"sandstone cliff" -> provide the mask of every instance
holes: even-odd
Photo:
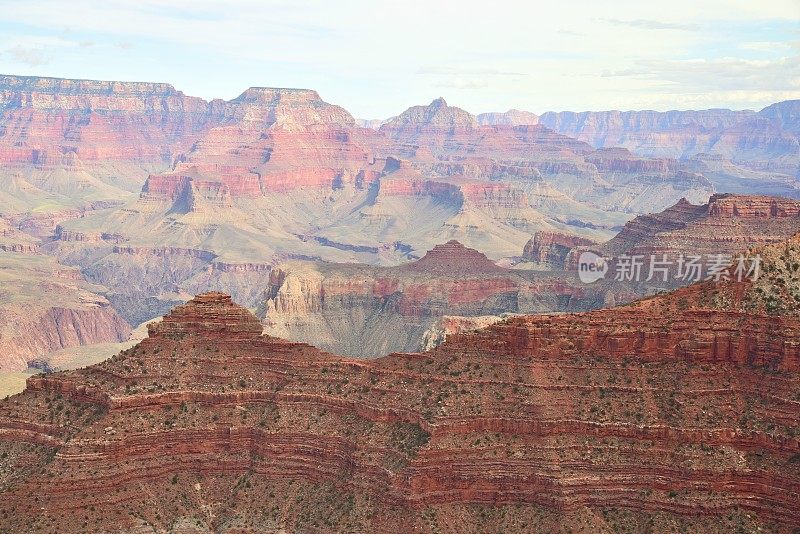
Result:
[[[590,247],[598,244],[591,240],[572,235],[554,232],[543,232],[536,232],[533,237],[524,247],[522,255],[523,261],[532,262],[543,268],[557,270],[567,269],[571,266],[566,263],[571,251],[577,247]]]
[[[736,111],[721,109],[659,112],[651,111],[611,111],[575,113],[571,112],[545,113],[539,117],[539,122],[558,132],[587,142],[596,148],[609,147],[625,147],[640,155],[663,157],[690,157],[707,154],[719,155],[742,167],[731,172],[709,173],[708,177],[724,191],[736,187],[736,192],[765,193],[776,192],[783,179],[796,176],[800,159],[799,121],[797,111],[800,101],[794,100],[773,104],[756,113],[748,110]],[[750,171],[767,171],[760,176],[761,184],[746,179]],[[750,190],[738,190],[743,186]],[[793,196],[798,196],[795,187]]]
[[[800,231],[800,201],[778,197],[719,194],[711,197],[707,204],[695,205],[683,200],[661,213],[639,216],[627,224],[620,233],[602,247],[603,251],[614,254],[684,253],[689,254],[735,254],[756,246],[782,241]]]
[[[800,383],[799,320],[796,315],[769,316],[711,303],[721,288],[705,284],[623,308],[575,315],[516,317],[474,333],[457,334],[432,351],[420,354],[397,354],[371,361],[354,361],[260,334],[260,322],[221,294],[205,294],[171,312],[141,344],[88,369],[30,378],[25,392],[0,403],[0,516],[12,530],[96,530],[191,529],[195,531],[309,530],[458,532],[682,529],[709,532],[740,530],[789,532],[800,525],[798,406]]]
[[[471,317],[494,316],[509,313],[586,310],[601,306],[609,298],[624,300],[624,295],[607,295],[605,289],[582,286],[574,276],[509,269],[498,266],[483,254],[453,240],[435,247],[419,260],[397,267],[378,268],[358,265],[292,262],[273,269],[259,314],[263,316],[266,333],[292,340],[307,342],[324,349],[355,357],[375,357],[394,351],[416,351],[433,345],[458,328],[441,328],[443,316],[462,316],[465,324]]]
[[[439,99],[427,106],[415,106],[374,130],[360,127],[346,110],[324,101],[314,90],[252,87],[230,101],[207,101],[185,95],[168,84],[113,82],[6,76],[1,79],[0,151],[8,164],[0,175],[0,200],[13,214],[39,225],[36,233],[48,239],[54,232],[59,241],[47,250],[74,262],[90,273],[98,262],[124,269],[109,244],[126,243],[135,247],[204,250],[214,254],[217,263],[229,265],[271,264],[290,256],[391,265],[419,257],[434,245],[454,238],[497,259],[515,256],[536,231],[564,231],[595,239],[606,239],[633,214],[659,209],[682,196],[702,202],[714,189],[699,169],[691,170],[680,161],[661,158],[644,158],[625,151],[604,152],[509,112],[510,124],[481,125],[474,116]]]
[[[49,354],[60,349],[96,343],[116,342],[126,340],[131,329],[105,298],[98,294],[103,288],[88,284],[76,269],[62,266],[46,256],[0,251],[0,352],[0,373],[25,370],[32,361],[48,362]]]

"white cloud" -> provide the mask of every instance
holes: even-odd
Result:
[[[669,30],[692,31],[700,30],[701,28],[698,24],[690,23],[680,23],[656,20],[637,19],[633,20],[610,19],[606,18],[601,20],[608,23],[616,25],[645,30]]]
[[[156,79],[170,81],[190,95],[232,98],[249,85],[284,85],[314,87],[328,100],[343,105],[359,116],[390,116],[413,104],[430,101],[447,86],[447,100],[476,112],[514,107],[529,110],[636,107],[663,101],[665,107],[683,107],[708,100],[697,96],[705,92],[719,99],[710,105],[751,104],[795,87],[797,61],[781,57],[794,54],[784,35],[773,35],[763,28],[786,27],[800,21],[800,3],[796,0],[671,0],[666,10],[663,2],[567,0],[555,3],[499,1],[490,5],[481,0],[384,2],[287,2],[264,0],[108,0],[104,1],[0,0],[5,25],[18,28],[0,42],[0,70],[13,70],[24,63],[37,73],[79,77]],[[772,63],[747,63],[755,52]],[[63,43],[93,42],[95,46],[75,47]],[[9,51],[19,46],[25,63]],[[54,42],[34,42],[45,35]],[[197,58],[202,58],[203,69],[197,69]]]
[[[781,52],[789,50],[793,47],[791,44],[785,42],[767,41],[761,41],[759,42],[747,42],[743,43],[738,47],[744,50],[749,50],[761,52]]]
[[[52,60],[52,55],[43,49],[39,48],[27,48],[19,46],[15,46],[7,50],[6,53],[16,62],[31,66],[41,66],[49,64]]]
[[[474,78],[454,77],[452,78],[443,79],[433,83],[433,87],[459,89],[471,89],[484,88],[489,86],[487,79]]]
[[[759,91],[786,91],[797,87],[800,81],[800,56],[782,58],[775,60],[748,60],[736,58],[723,58],[716,60],[697,59],[685,60],[650,61],[641,63],[646,70],[646,78],[672,83],[676,88],[690,91],[705,90],[712,92],[723,90],[738,91],[750,90]]]

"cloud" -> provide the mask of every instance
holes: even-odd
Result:
[[[467,78],[457,77],[455,78],[442,80],[431,84],[435,87],[441,88],[462,89],[476,89],[488,87],[489,85],[486,79],[474,78]]]
[[[607,23],[639,29],[650,30],[668,30],[691,31],[696,31],[700,29],[700,25],[692,23],[681,23],[665,22],[661,21],[644,19],[626,20],[608,18],[600,19]]]
[[[725,90],[732,91],[790,91],[800,89],[800,55],[772,60],[752,60],[730,57],[715,59],[653,60],[639,61],[636,69],[630,69],[629,74],[622,71],[609,74],[613,76],[626,76],[658,82],[656,86],[662,88],[668,86],[688,92],[706,91],[713,93]]]
[[[588,34],[581,32],[565,29],[559,29],[557,33],[563,35],[584,37]]]
[[[640,69],[630,68],[625,69],[613,70],[605,70],[601,72],[600,77],[634,77],[646,75],[647,71]]]
[[[452,88],[462,107],[475,111],[515,108],[533,110],[637,106],[663,97],[668,107],[693,105],[704,91],[719,98],[715,106],[760,100],[791,86],[792,63],[748,64],[740,61],[798,55],[800,49],[765,43],[795,43],[800,15],[799,0],[671,0],[668,12],[658,3],[637,0],[542,2],[499,2],[487,10],[485,0],[387,2],[378,10],[368,0],[334,3],[323,0],[228,0],[222,4],[213,0],[72,0],[67,10],[62,0],[0,0],[4,33],[0,40],[0,69],[20,69],[19,59],[40,64],[39,73],[103,79],[166,79],[193,96],[233,98],[249,85],[284,85],[316,88],[326,100],[343,105],[359,116],[387,116],[428,98],[439,87]],[[73,46],[32,40],[58,36],[75,41]],[[740,92],[734,101],[724,95],[740,90],[755,95],[750,101]],[[79,48],[81,41],[97,43],[91,48]],[[464,31],[478,24],[481,31]],[[707,61],[696,65],[686,58]]]
[[[526,73],[517,72],[491,68],[464,68],[436,66],[432,67],[423,67],[418,70],[416,74],[425,75],[447,75],[445,76],[460,75],[489,76],[527,76]]]
[[[482,89],[490,86],[490,80],[502,83],[520,83],[528,74],[512,70],[484,67],[459,67],[437,66],[429,66],[418,69],[416,74],[434,79],[430,83],[432,87],[463,90],[474,89]]]
[[[52,55],[45,50],[41,48],[15,46],[7,50],[6,53],[16,62],[24,64],[33,67],[43,66],[51,63],[53,58]]]
[[[746,42],[739,45],[739,49],[763,52],[776,52],[785,51],[791,49],[792,45],[786,42],[768,41],[761,41],[759,42]]]

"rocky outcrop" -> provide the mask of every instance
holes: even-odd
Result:
[[[396,351],[419,350],[428,344],[431,329],[437,329],[443,316],[463,316],[466,322],[470,317],[495,316],[508,312],[519,312],[579,310],[600,306],[608,298],[603,291],[582,287],[577,280],[561,275],[514,270],[498,266],[479,251],[467,248],[455,240],[434,247],[419,260],[398,267],[382,268],[355,265],[296,262],[278,266],[271,272],[261,311],[267,333],[295,341],[308,342],[327,350],[356,357],[373,357]]]
[[[476,118],[479,124],[492,126],[497,125],[509,125],[513,126],[524,125],[534,125],[539,123],[539,116],[530,112],[513,109],[503,112],[484,113],[476,115]]]
[[[476,316],[472,317],[458,316],[443,316],[430,327],[424,334],[422,340],[422,347],[424,351],[429,351],[442,344],[450,336],[457,334],[479,330],[485,328],[503,320],[503,316],[489,316]]]
[[[5,525],[14,530],[73,530],[85,524],[96,530],[174,529],[185,524],[198,531],[238,530],[415,530],[430,532],[449,528],[455,517],[481,531],[498,526],[498,517],[513,530],[555,530],[571,525],[594,530],[640,530],[673,523],[691,530],[722,532],[737,528],[787,531],[800,525],[797,462],[800,446],[796,431],[800,362],[796,339],[800,331],[797,316],[772,317],[708,305],[717,288],[706,284],[624,308],[590,313],[512,318],[476,332],[456,334],[432,351],[357,362],[257,333],[258,321],[221,294],[202,295],[168,315],[139,345],[87,369],[29,378],[26,392],[4,401],[0,413],[0,509]]]
[[[39,253],[38,241],[33,237],[21,231],[4,219],[0,218],[0,251],[5,252],[12,252],[22,254],[35,254]]]
[[[543,267],[558,270],[567,268],[566,261],[571,250],[577,247],[588,247],[597,244],[592,240],[569,234],[542,231],[535,234],[525,246],[522,255],[523,260],[535,263]]]
[[[0,287],[0,374],[25,370],[30,362],[36,360],[47,363],[50,353],[61,349],[97,343],[119,342],[127,339],[130,332],[130,326],[114,309],[107,299],[96,293],[102,288],[88,284],[78,270],[59,265],[50,258],[40,254],[33,255],[16,252],[0,252],[0,271],[3,281]]]
[[[757,196],[715,195],[709,200],[707,216],[715,218],[730,218],[759,220],[763,221],[775,218],[789,218],[800,219],[800,201],[791,199],[777,197]]]
[[[393,135],[419,134],[426,130],[446,130],[453,131],[461,129],[467,130],[476,128],[478,123],[474,116],[459,108],[452,106],[448,106],[446,101],[441,97],[436,99],[426,106],[413,106],[397,116],[384,123],[380,129]]]
[[[640,216],[628,223],[619,234],[603,246],[602,250],[610,254],[649,254],[654,253],[695,254],[735,254],[753,247],[785,240],[800,230],[800,201],[776,197],[719,194],[712,196],[706,205],[694,205],[684,200],[659,214]]]
[[[642,156],[682,158],[705,154],[719,154],[748,169],[781,173],[788,177],[795,176],[800,162],[800,141],[797,136],[800,129],[797,118],[798,100],[777,103],[767,107],[757,113],[749,110],[737,111],[718,109],[695,111],[632,111],[573,112],[545,113],[539,117],[539,123],[561,133],[587,142],[596,148],[624,147]],[[736,176],[746,175],[748,171],[737,171],[719,182],[729,186]]]
[[[197,296],[188,304],[178,306],[161,321],[148,324],[148,332],[150,337],[174,339],[182,339],[187,336],[201,336],[208,339],[239,340],[253,340],[261,337],[262,329],[260,321],[248,311],[240,306],[233,303],[230,296],[215,291]]]
[[[452,240],[436,246],[417,261],[404,266],[403,269],[415,272],[420,272],[428,274],[445,275],[449,277],[456,278],[472,274],[492,274],[504,271],[480,252],[466,247],[457,241]]]

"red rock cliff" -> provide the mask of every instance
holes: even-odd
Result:
[[[775,318],[707,307],[715,287],[706,285],[625,308],[578,315],[515,318],[477,333],[456,335],[430,353],[398,354],[371,361],[347,360],[312,348],[258,335],[257,320],[221,294],[202,295],[171,313],[141,344],[91,368],[29,379],[27,391],[4,402],[0,412],[1,488],[0,516],[14,530],[174,528],[186,524],[208,531],[235,524],[242,530],[309,529],[438,531],[458,521],[480,530],[496,527],[500,515],[512,530],[551,530],[571,525],[598,530],[640,529],[677,523],[690,530],[725,532],[737,528],[787,531],[800,525],[798,406],[800,320],[790,316]]]

